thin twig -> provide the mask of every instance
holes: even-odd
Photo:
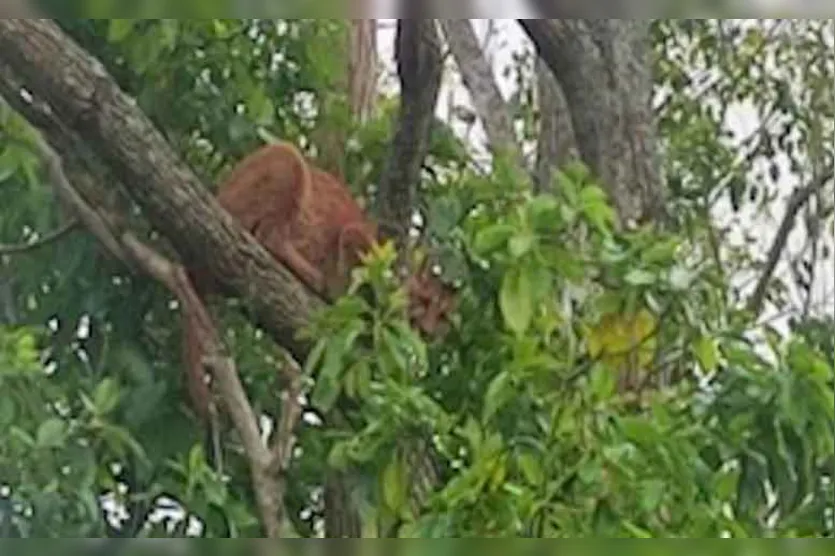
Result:
[[[26,243],[10,244],[0,244],[0,255],[6,255],[26,253],[39,249],[60,239],[72,231],[78,228],[79,222],[73,218],[65,223],[57,229],[50,232],[35,241]]]
[[[768,253],[764,269],[748,302],[747,309],[757,316],[762,310],[768,288],[794,225],[797,215],[813,195],[820,191],[823,187],[833,179],[833,172],[830,168],[826,173],[820,175],[809,184],[794,191],[788,201],[785,213]]]

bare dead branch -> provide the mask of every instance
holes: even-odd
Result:
[[[764,268],[758,280],[753,293],[747,302],[747,309],[755,315],[759,315],[764,305],[768,288],[794,225],[798,214],[807,203],[810,198],[822,190],[824,186],[833,181],[833,173],[832,168],[821,174],[807,185],[794,190],[787,204],[785,212],[768,252]]]
[[[401,88],[401,100],[399,114],[390,152],[384,168],[379,189],[379,214],[384,234],[403,244],[408,237],[422,165],[428,150],[428,143],[443,70],[442,53],[435,19],[399,19],[398,24],[395,51]]]
[[[510,155],[521,169],[525,169],[526,165],[513,128],[513,120],[506,102],[502,96],[495,79],[491,68],[480,45],[474,29],[469,19],[445,19],[440,21],[445,37],[462,77],[463,82],[469,92],[479,118],[483,124],[489,147],[494,155]]]
[[[58,228],[48,233],[32,242],[13,244],[0,244],[0,255],[6,255],[26,253],[34,251],[59,240],[78,228],[79,221],[71,220],[66,222]]]

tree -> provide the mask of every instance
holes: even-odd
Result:
[[[2,199],[0,284],[2,381],[6,394],[0,401],[0,526],[5,536],[185,536],[195,526],[206,537],[311,536],[344,536],[710,537],[823,536],[833,497],[833,365],[821,332],[828,326],[811,300],[817,263],[831,250],[833,141],[835,122],[831,21],[736,23],[719,20],[519,20],[533,56],[519,59],[517,97],[504,100],[470,20],[400,19],[397,37],[400,93],[369,108],[368,89],[346,81],[346,36],[365,30],[335,20],[38,20],[0,21],[0,192]],[[339,168],[396,241],[374,253],[354,279],[373,293],[373,301],[352,292],[329,306],[310,293],[214,203],[210,186],[235,161],[269,135],[292,140]],[[455,325],[442,340],[428,344],[405,325],[394,266],[408,263],[414,211],[423,215],[419,250],[438,260],[445,278],[460,286]],[[215,438],[206,443],[181,386],[177,318],[180,311],[196,311],[214,353],[209,363],[218,404]],[[761,264],[751,250],[732,244],[715,208],[726,200],[729,213],[765,205],[785,172],[799,182]],[[485,169],[446,124],[433,118],[447,46],[470,94],[492,157]],[[796,256],[803,298],[795,328],[779,336],[760,318],[766,309],[788,310],[780,294],[780,265],[794,221],[802,214],[809,245]],[[218,278],[230,299],[210,315],[183,278],[180,264],[200,265]],[[728,140],[726,116],[738,99],[752,105],[763,123],[749,139]],[[322,505],[322,488],[328,476],[340,477],[341,503]],[[736,292],[738,280],[753,272],[755,287]],[[176,505],[179,518],[158,517],[165,503]]]

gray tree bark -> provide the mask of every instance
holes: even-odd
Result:
[[[399,19],[395,49],[401,89],[400,107],[391,147],[379,185],[378,208],[381,226],[385,235],[393,239],[401,246],[407,243],[422,165],[428,150],[429,139],[443,71],[440,43],[436,19]],[[406,15],[417,7],[408,7]]]
[[[580,156],[600,180],[612,199],[622,223],[651,221],[663,218],[665,194],[659,168],[654,117],[651,105],[652,80],[651,76],[648,21],[637,20],[529,20],[518,20],[536,45],[538,54],[548,66],[561,87],[567,102]]]
[[[537,58],[536,65],[537,95],[537,106],[539,114],[539,128],[534,179],[538,192],[551,190],[554,171],[571,161],[578,159],[577,146],[567,102],[561,88],[548,67],[541,58]]]

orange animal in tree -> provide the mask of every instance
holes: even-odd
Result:
[[[283,142],[263,146],[240,161],[233,169],[218,189],[217,198],[221,206],[226,210],[269,251],[313,291],[332,301],[346,291],[350,283],[350,272],[378,239],[378,227],[368,219],[346,186],[332,175],[310,164],[293,145]],[[443,330],[454,303],[454,293],[425,266],[409,277],[406,284],[409,297],[409,315],[411,324],[427,336],[434,336]],[[202,375],[201,354],[194,334],[186,324],[185,353],[191,382]],[[193,396],[205,400],[205,385],[190,384]],[[199,284],[202,277],[192,274],[192,281]],[[212,289],[205,282],[202,289]]]

